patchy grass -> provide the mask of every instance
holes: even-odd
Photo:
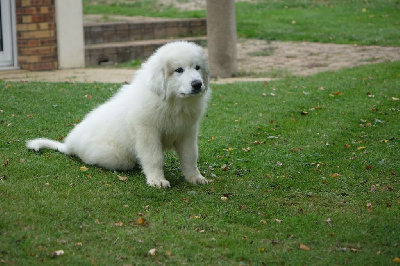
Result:
[[[399,46],[400,40],[397,33],[400,29],[400,5],[398,0],[369,1],[351,0],[330,1],[326,0],[320,1],[305,0],[287,1],[274,1],[262,0],[255,3],[242,2],[237,4],[237,26],[239,36],[250,38],[258,38],[271,40],[292,41],[309,41],[314,42],[368,45]]]
[[[165,172],[173,188],[160,190],[147,186],[141,171],[123,172],[107,171],[53,151],[32,152],[25,148],[24,141],[38,136],[61,140],[87,112],[114,94],[120,85],[57,83],[0,83],[1,110],[0,115],[0,260],[8,264],[151,264],[156,263],[187,264],[300,264],[304,263],[326,265],[349,264],[377,265],[390,264],[399,255],[400,222],[400,153],[399,149],[400,95],[400,62],[367,66],[308,77],[293,77],[268,83],[242,83],[231,85],[213,85],[213,98],[201,127],[199,168],[212,181],[210,185],[196,186],[184,182],[180,175],[177,155],[167,152]],[[52,251],[63,250],[65,255],[51,257]],[[155,247],[155,255],[147,254]],[[127,177],[122,182],[118,176]]]
[[[135,16],[163,17],[172,18],[194,18],[205,17],[205,10],[191,11],[185,11],[183,12],[175,8],[171,5],[165,5],[156,0],[136,1],[103,1],[83,0],[83,10],[84,14],[102,14],[106,16],[112,15]]]
[[[266,0],[236,2],[236,15],[238,36],[248,38],[256,38],[270,40],[293,41],[302,41],[366,45],[399,46],[400,42],[399,34],[400,26],[400,4],[398,0],[365,1],[355,0],[340,0],[336,1],[324,0],[317,1],[313,0],[298,0],[288,1],[278,0],[274,1]],[[186,17],[206,17],[206,10],[190,11],[181,11],[171,6],[163,5],[154,0],[146,1],[132,1],[128,2],[112,1],[102,2],[90,0],[84,0],[84,14],[92,14],[138,16],[145,16],[179,18]]]

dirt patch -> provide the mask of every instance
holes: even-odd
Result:
[[[241,75],[279,76],[283,74],[302,75],[310,75],[327,71],[333,71],[348,67],[354,67],[374,63],[386,62],[400,60],[400,47],[363,46],[301,42],[289,42],[254,40],[241,40],[238,44],[238,62]]]
[[[205,10],[206,8],[206,0],[158,0],[159,3],[168,6],[173,6],[176,8],[180,10]],[[255,0],[235,0],[235,2],[250,2]]]

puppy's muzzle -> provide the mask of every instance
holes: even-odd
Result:
[[[203,84],[201,80],[194,80],[191,82],[192,90],[192,94],[197,94],[201,92],[203,88]]]

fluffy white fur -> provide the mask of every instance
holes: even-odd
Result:
[[[149,185],[157,187],[169,187],[170,183],[165,179],[163,171],[164,159],[163,150],[173,148],[178,152],[182,173],[187,181],[196,184],[203,184],[208,182],[200,173],[197,167],[198,148],[197,141],[199,122],[205,110],[210,95],[209,84],[209,71],[206,59],[202,48],[193,43],[185,42],[172,42],[161,47],[147,60],[137,72],[131,84],[123,86],[118,93],[106,102],[93,110],[68,134],[63,143],[43,138],[27,141],[27,148],[37,151],[43,148],[57,150],[63,153],[76,156],[86,163],[109,169],[126,170],[132,169],[139,162],[145,174]]]

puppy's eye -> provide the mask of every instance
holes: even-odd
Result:
[[[198,65],[196,65],[195,69],[198,70],[200,70],[202,68]]]
[[[174,71],[178,73],[183,73],[184,71],[185,70],[181,67],[178,68]]]

